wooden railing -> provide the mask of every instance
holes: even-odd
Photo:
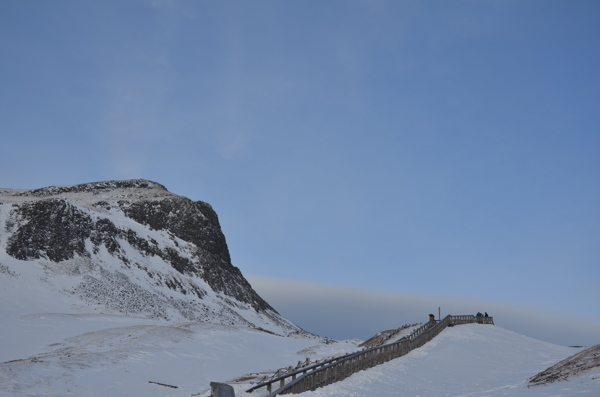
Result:
[[[313,390],[342,380],[357,372],[370,368],[406,354],[430,341],[444,329],[449,326],[471,323],[493,324],[493,317],[479,317],[471,315],[461,315],[455,316],[449,315],[440,321],[427,323],[413,331],[410,335],[392,343],[341,356],[299,369],[261,383],[247,390],[248,393],[266,386],[268,397],[273,397],[280,394],[295,394]],[[278,389],[272,391],[272,384],[279,385]],[[284,381],[289,378],[288,384]]]

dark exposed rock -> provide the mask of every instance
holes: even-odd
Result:
[[[8,241],[7,251],[9,255],[21,260],[45,258],[57,262],[73,258],[74,254],[86,256],[85,241],[90,235],[92,221],[90,216],[83,213],[75,207],[64,200],[58,199],[49,199],[41,201],[26,202],[15,210],[17,219],[25,220]]]
[[[231,262],[225,238],[220,228],[217,215],[209,204],[199,201],[195,202],[183,197],[176,197],[157,200],[136,202],[130,203],[120,202],[123,212],[130,218],[155,230],[167,230],[180,239],[194,244],[199,248],[218,257],[225,262]]]
[[[116,239],[122,236],[122,233],[109,219],[103,218],[96,221],[94,229],[91,231],[90,238],[95,247],[102,245],[105,246],[108,252],[114,255],[119,252],[120,246]]]
[[[104,192],[120,189],[136,189],[153,188],[168,192],[165,186],[155,182],[142,179],[135,179],[133,180],[96,182],[69,186],[52,186],[38,189],[28,190],[18,193],[19,196],[47,197],[70,193],[90,193],[94,195],[98,195]]]

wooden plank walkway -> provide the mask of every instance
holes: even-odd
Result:
[[[430,341],[444,329],[449,326],[472,323],[487,324],[494,324],[492,317],[479,317],[471,315],[449,315],[437,322],[429,322],[420,327],[408,336],[390,344],[379,346],[338,357],[296,370],[261,383],[247,390],[249,392],[265,387],[268,393],[267,397],[272,397],[282,394],[296,394],[316,389],[342,380],[357,372],[379,365],[406,354]],[[280,386],[273,392],[272,385]]]

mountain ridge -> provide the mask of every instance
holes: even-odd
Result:
[[[129,180],[111,180],[71,185],[55,186],[51,186],[34,189],[22,189],[0,188],[0,195],[4,193],[11,193],[15,196],[22,196],[45,197],[70,193],[81,193],[85,192],[98,194],[103,191],[114,191],[118,189],[154,189],[161,190],[175,196],[165,186],[156,182],[144,179],[131,179]]]

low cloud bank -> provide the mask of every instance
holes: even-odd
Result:
[[[488,313],[494,317],[495,324],[511,331],[537,339],[565,346],[577,345],[590,346],[600,343],[600,319],[576,316],[549,308],[488,299],[476,299],[461,297],[371,290],[305,281],[273,278],[262,276],[246,276],[256,291],[286,318],[310,332],[340,340],[356,338],[366,340],[379,331],[396,328],[405,324],[427,321],[430,313],[437,315],[440,306],[442,318],[448,314],[474,314],[479,311]]]

